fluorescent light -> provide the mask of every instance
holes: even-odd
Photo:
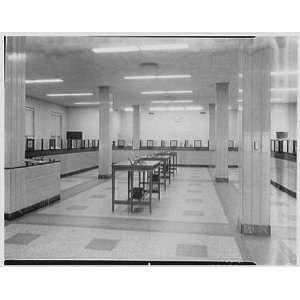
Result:
[[[238,76],[239,78],[243,78],[243,73],[239,73]]]
[[[73,104],[78,105],[96,105],[100,104],[99,100],[98,102],[76,102]]]
[[[189,47],[188,44],[159,44],[155,45],[135,46],[128,46],[110,47],[92,48],[93,53],[116,53],[127,52],[148,51],[152,51],[171,50],[175,50],[186,49]]]
[[[194,92],[191,90],[180,90],[174,91],[174,90],[172,91],[145,91],[140,93],[145,95],[148,94],[190,94]]]
[[[203,110],[203,107],[201,106],[185,106],[187,107],[179,106],[175,106],[163,107],[160,106],[156,107],[150,107],[150,111],[198,111]]]
[[[164,107],[150,107],[150,111],[164,111],[167,109]]]
[[[185,78],[191,78],[191,75],[189,74],[184,74],[180,75],[180,74],[178,75],[154,75],[136,76],[125,76],[124,79],[129,80],[134,80],[151,79],[168,79]]]
[[[139,47],[135,46],[122,46],[118,47],[110,47],[96,48],[92,48],[92,51],[95,53],[115,53],[130,52],[134,52],[139,51]]]
[[[241,93],[243,92],[243,89],[239,89],[238,92]]]
[[[123,111],[132,112],[133,110],[133,108],[131,107],[127,107],[123,109],[125,110]]]
[[[272,88],[270,89],[272,93],[273,92],[288,92],[297,91],[297,88],[285,87],[281,87],[283,88]]]
[[[188,44],[158,44],[156,45],[150,45],[140,46],[140,49],[143,51],[152,51],[169,50],[173,50],[186,49],[188,48]]]
[[[229,104],[228,109],[229,110],[231,110],[231,106]]]
[[[58,83],[63,82],[63,80],[59,78],[49,78],[47,79],[35,79],[25,80],[26,84],[43,83]]]
[[[150,102],[154,103],[191,103],[194,101],[192,100],[154,100]]]
[[[185,107],[185,110],[188,111],[194,111],[203,110],[203,107],[201,106],[188,106],[190,107]]]
[[[285,71],[273,71],[272,70],[271,75],[277,76],[284,75],[297,75],[298,71],[296,70],[287,70]]]
[[[46,95],[49,97],[61,97],[76,96],[91,96],[94,94],[92,93],[70,93],[54,94],[51,93]]]
[[[238,100],[236,101],[240,103],[244,101],[242,99],[238,99]]]

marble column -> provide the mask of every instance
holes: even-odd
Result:
[[[214,102],[213,104],[209,104],[209,150],[215,150],[215,112],[216,108]]]
[[[253,45],[248,45],[243,54],[243,113],[242,117],[243,127],[243,136],[241,148],[241,164],[242,202],[241,213],[239,223],[241,233],[245,234],[262,235],[271,235],[270,216],[270,95],[271,81],[270,74],[271,68],[272,50],[270,46],[265,45],[258,48]]]
[[[229,93],[228,95],[229,87],[229,83],[225,82],[220,83],[216,83],[216,133],[215,137],[216,149],[216,163],[215,182],[228,182],[228,137],[229,133],[228,122],[228,115]]]
[[[5,213],[9,213],[15,210],[18,205],[17,204],[22,202],[25,194],[25,183],[23,171],[20,167],[24,165],[25,153],[25,114],[24,110],[26,89],[25,91],[26,68],[25,37],[15,37],[6,37],[5,50],[5,119],[4,123],[5,131]]]
[[[112,173],[112,103],[113,105],[112,95],[110,87],[106,86],[101,86],[98,88],[99,102],[100,102],[99,107],[99,166],[98,179],[106,178],[110,178]]]
[[[132,130],[133,142],[133,150],[138,149],[139,149],[140,143],[140,106],[138,105],[133,105],[133,126]]]

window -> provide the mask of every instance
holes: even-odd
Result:
[[[55,139],[55,146],[56,148],[60,148],[62,135],[62,114],[60,113],[55,112],[51,112],[51,139]]]
[[[34,108],[29,107],[25,107],[25,138],[34,138]]]

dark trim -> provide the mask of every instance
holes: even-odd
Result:
[[[255,262],[246,261],[192,261],[188,260],[176,261],[168,260],[170,261],[158,261],[136,260],[5,260],[3,265],[145,265],[149,266],[154,265],[256,265]]]
[[[112,175],[100,175],[99,173],[98,178],[99,179],[111,179],[112,177]]]
[[[94,148],[90,147],[91,148],[86,148],[68,149],[62,149],[44,150],[39,150],[29,151],[25,152],[25,157],[28,158],[43,156],[48,156],[62,154],[76,153],[85,152],[89,152],[98,151],[98,148]]]
[[[201,164],[177,164],[177,167],[198,167],[203,168],[201,167],[205,168],[209,168],[214,166],[213,165]]]
[[[297,198],[297,193],[293,191],[278,183],[272,180],[271,179],[270,183],[277,188],[282,191],[287,193],[289,195],[294,198]]]
[[[229,179],[227,178],[220,177],[216,177],[215,180],[215,182],[226,183],[230,182],[229,181]]]
[[[13,167],[6,167],[3,169],[8,170],[24,168],[40,166],[51,164],[57,163],[61,163],[60,162],[59,160],[54,160],[56,161],[50,160],[52,161],[48,160],[50,161],[46,161],[42,163],[37,162],[35,163],[36,162],[32,163],[27,164],[29,165],[24,165]]]
[[[97,165],[95,166],[94,166],[78,170],[62,174],[61,175],[60,177],[63,178],[69,176],[70,176],[84,172],[94,169],[98,168],[98,165]]]
[[[273,157],[279,159],[295,162],[297,162],[297,154],[287,153],[275,152],[271,152],[271,157]]]
[[[54,196],[45,200],[41,201],[37,203],[27,207],[19,210],[12,213],[5,213],[4,216],[5,220],[9,220],[10,221],[14,219],[22,216],[27,213],[31,212],[40,208],[45,207],[59,200],[60,200],[60,194],[55,196]]]
[[[271,236],[271,226],[269,225],[262,225],[246,224],[240,223],[238,220],[238,224],[239,232],[242,234],[248,235],[263,236]]]

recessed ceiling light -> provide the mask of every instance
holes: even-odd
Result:
[[[76,102],[73,104],[78,105],[98,105],[101,103],[99,102]]]
[[[238,100],[236,101],[240,103],[244,101],[242,99],[238,99]]]
[[[159,45],[155,45],[135,46],[128,46],[112,47],[92,48],[93,53],[116,53],[127,52],[148,51],[154,51],[173,50],[187,49],[189,44],[157,44]]]
[[[191,78],[191,75],[189,74],[184,74],[180,75],[180,74],[178,75],[154,75],[136,76],[125,76],[124,79],[129,80],[135,80],[152,79],[169,79],[186,78]]]
[[[185,110],[188,111],[194,111],[203,110],[203,107],[201,106],[188,106],[190,107],[185,107]]]
[[[185,106],[187,107],[179,106],[175,106],[163,107],[160,106],[156,107],[150,107],[150,111],[198,111],[203,110],[203,107],[201,106]]]
[[[272,70],[271,75],[277,76],[284,75],[297,75],[298,71],[296,70],[287,70],[285,71],[273,71]]]
[[[133,108],[131,107],[127,107],[123,109],[125,110],[123,111],[129,112],[133,111]]]
[[[145,95],[148,94],[190,94],[194,92],[191,90],[174,90],[172,91],[146,91],[140,93]]]
[[[272,88],[270,89],[272,93],[273,92],[292,92],[297,91],[297,88],[287,87],[282,87],[280,88]]]
[[[110,47],[96,48],[92,48],[92,51],[95,53],[113,53],[130,52],[134,52],[139,51],[139,47],[135,46],[123,46],[119,47]]]
[[[59,78],[49,78],[47,79],[29,79],[25,81],[27,85],[28,84],[35,84],[35,83],[37,84],[42,83],[40,84],[45,83],[59,83],[63,82],[63,80]]]
[[[243,89],[239,89],[238,92],[241,93],[243,92]]]
[[[191,103],[194,101],[192,100],[154,100],[150,102],[154,103]]]
[[[73,96],[71,97],[76,96],[93,96],[93,93],[64,93],[58,94],[60,93],[54,94],[51,93],[46,95],[49,97],[64,97]]]

